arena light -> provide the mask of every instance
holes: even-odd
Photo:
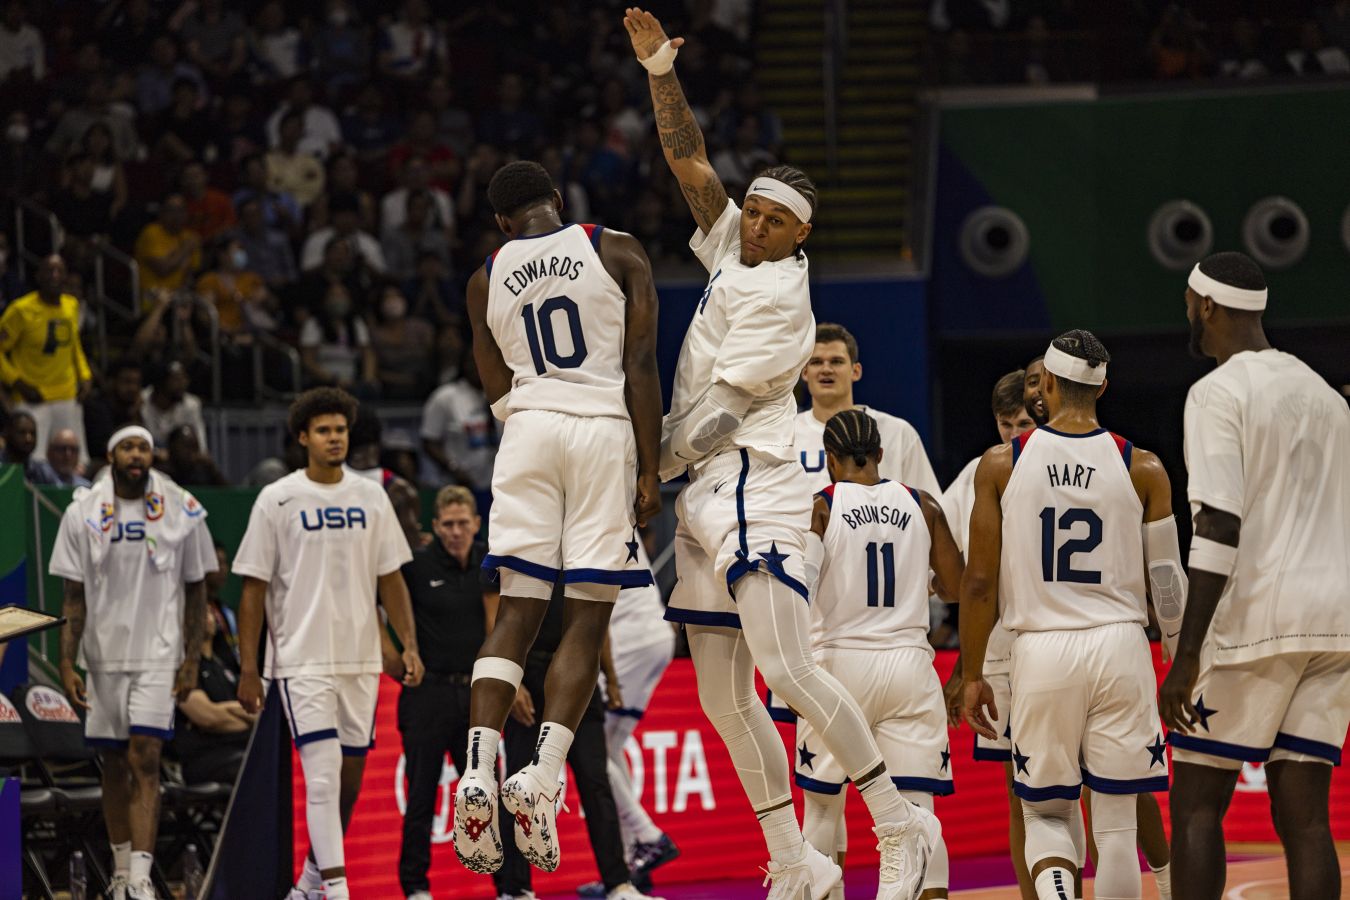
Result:
[[[1306,252],[1310,238],[1310,229],[1306,215],[1294,201],[1282,196],[1271,196],[1258,201],[1250,208],[1244,220],[1242,232],[1244,245],[1250,254],[1263,266],[1270,269],[1286,268],[1298,262]]]
[[[1016,213],[1004,207],[991,205],[974,209],[962,223],[958,239],[962,259],[975,272],[988,278],[1002,278],[1011,275],[1025,263],[1029,252],[1030,238],[1026,225]]]
[[[1147,229],[1148,246],[1154,259],[1165,268],[1175,271],[1188,269],[1210,252],[1213,242],[1213,230],[1211,221],[1204,209],[1187,200],[1171,200],[1159,206],[1150,219]]]

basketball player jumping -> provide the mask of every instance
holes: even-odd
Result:
[[[1336,900],[1342,884],[1327,810],[1332,766],[1339,765],[1350,714],[1350,472],[1350,409],[1323,378],[1296,357],[1272,348],[1262,326],[1268,287],[1257,263],[1239,253],[1225,251],[1202,260],[1191,272],[1185,296],[1193,353],[1215,359],[1219,366],[1190,389],[1185,408],[1185,449],[1194,532],[1190,554],[1191,582],[1173,663],[1160,694],[1176,771],[1171,798],[1178,895],[1186,900],[1217,900],[1224,892],[1225,855],[1222,822],[1243,762],[1265,762],[1273,819],[1286,853],[1291,900]]]
[[[1092,787],[1093,829],[1100,855],[1095,894],[1101,900],[1138,900],[1142,890],[1135,849],[1137,793],[1167,789],[1166,760],[1151,689],[1155,679],[1146,636],[1146,577],[1155,597],[1176,594],[1184,585],[1167,476],[1156,456],[1099,427],[1095,401],[1105,389],[1108,354],[1096,337],[1082,330],[1057,337],[1046,352],[1041,390],[1050,423],[985,453],[975,475],[975,502],[969,529],[970,558],[962,588],[963,716],[988,740],[997,737],[989,718],[1000,716],[982,669],[996,614],[1014,635],[1011,657],[1012,757],[1016,771],[1014,790],[1022,801],[1026,824],[1026,859],[1039,899],[1066,900],[1072,895],[1081,852],[1070,817],[1084,783]]]
[[[509,240],[469,279],[467,301],[478,368],[495,413],[506,420],[493,474],[489,551],[483,566],[501,575],[501,601],[494,627],[483,644],[473,670],[467,769],[456,790],[454,844],[463,865],[476,872],[496,872],[503,860],[498,821],[497,749],[505,720],[523,678],[523,666],[559,577],[565,582],[565,622],[561,642],[548,669],[540,737],[534,761],[500,786],[502,805],[516,818],[515,840],[524,857],[536,867],[553,872],[560,860],[556,821],[560,770],[596,685],[609,619],[621,587],[650,585],[652,574],[642,563],[635,528],[660,511],[658,463],[661,401],[655,353],[658,304],[647,256],[635,237],[593,225],[562,225],[562,199],[542,165],[523,161],[506,165],[493,176],[487,192],[499,226]],[[611,890],[610,897],[639,897],[630,884]]]
[[[670,412],[663,425],[661,475],[668,480],[688,470],[691,480],[677,501],[676,559],[679,578],[667,616],[686,625],[703,708],[722,736],[765,834],[770,851],[769,898],[823,898],[842,875],[837,865],[804,842],[792,808],[788,770],[780,739],[754,688],[756,666],[771,690],[808,719],[862,794],[875,820],[881,855],[881,899],[915,897],[940,828],[934,815],[905,801],[886,775],[884,762],[866,719],[848,692],[811,659],[806,556],[811,510],[809,489],[793,448],[794,386],[816,342],[810,305],[807,261],[800,248],[810,232],[816,188],[802,172],[787,166],[771,167],[753,181],[741,206],[731,202],[707,158],[703,137],[672,67],[682,39],[669,40],[655,16],[631,7],[623,20],[638,59],[648,71],[656,124],[667,161],[680,184],[699,228],[690,245],[711,276],[685,335],[676,373]]]

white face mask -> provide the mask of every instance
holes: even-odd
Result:
[[[235,248],[231,254],[231,261],[235,268],[242,269],[246,267],[248,260],[247,252],[241,248]]]
[[[30,130],[27,124],[20,122],[9,123],[5,133],[8,140],[13,143],[20,144],[26,142],[30,135]]]

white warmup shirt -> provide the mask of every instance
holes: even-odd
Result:
[[[115,518],[98,524],[108,526],[110,545],[97,570],[92,563],[89,529],[94,525],[83,520],[78,501],[70,504],[63,515],[50,562],[50,573],[85,585],[86,623],[80,646],[81,663],[89,672],[133,672],[174,671],[181,664],[184,650],[182,626],[185,584],[197,582],[218,569],[213,542],[204,521],[198,523],[179,548],[176,561],[163,571],[156,569],[148,552],[145,500],[115,498]]]
[[[617,658],[657,644],[669,644],[672,636],[670,625],[664,621],[665,608],[662,602],[660,589],[654,584],[641,587],[626,588],[620,591],[611,616],[609,625],[612,653]],[[643,567],[650,569],[651,563],[642,543],[639,539],[637,545],[639,560]]]
[[[318,484],[301,469],[263,488],[256,500],[232,570],[237,574],[268,582],[266,608],[270,638],[266,674],[272,678],[314,675],[378,674],[382,669],[376,597],[377,577],[395,572],[413,557],[382,485],[346,471],[337,484]]]
[[[1204,504],[1242,519],[1236,564],[1215,614],[1209,637],[1218,663],[1237,663],[1284,653],[1350,650],[1350,407],[1318,374],[1294,356],[1277,350],[1240,352],[1191,387],[1185,407],[1185,455],[1188,472],[1188,496],[1194,514]]]
[[[431,394],[423,409],[420,433],[421,438],[440,444],[447,458],[465,469],[471,477],[473,487],[482,490],[490,487],[496,450],[492,443],[493,427],[491,413],[483,392],[464,380],[443,384]],[[438,483],[445,475],[430,464],[435,471],[428,470],[430,483]]]
[[[924,491],[935,497],[942,492],[919,435],[910,423],[901,418],[860,405],[855,407],[877,420],[884,455],[878,468],[881,477],[897,481]],[[813,492],[817,492],[830,483],[823,442],[825,423],[818,420],[810,409],[797,414],[794,423],[794,445]]]
[[[508,410],[548,410],[579,416],[629,417],[624,392],[623,356],[627,298],[602,264],[598,251],[602,226],[566,225],[553,232],[516,238],[499,249],[487,263],[489,288],[486,322],[513,374]]]
[[[750,392],[756,398],[725,449],[746,448],[765,460],[794,461],[793,422],[797,409],[792,391],[815,344],[815,324],[810,305],[807,259],[794,256],[749,267],[740,263],[740,208],[731,201],[707,234],[697,231],[689,245],[711,276],[687,328],[676,370],[670,410],[663,423],[663,438],[668,438],[716,380]]]
[[[830,515],[823,539],[824,555],[817,589],[812,600],[813,648],[870,649],[917,647],[928,649],[928,587],[931,538],[916,491],[896,481],[885,480],[871,486],[839,481],[821,491],[830,503]]]
[[[981,457],[976,457],[967,464],[942,494],[939,499],[956,544],[965,560],[969,562],[969,530],[974,501],[974,479]],[[1004,625],[1002,619],[997,619],[988,639],[984,671],[988,675],[1005,674],[1010,671],[1013,635]]]
[[[999,609],[1002,622],[1011,632],[1075,630],[1122,622],[1147,623],[1142,504],[1131,481],[1128,467],[1132,444],[1103,429],[1083,435],[1067,435],[1043,426],[1013,439],[1013,471],[1002,498],[1002,548],[999,572]]]

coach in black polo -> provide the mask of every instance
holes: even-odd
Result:
[[[399,864],[399,878],[405,897],[429,895],[431,828],[445,754],[448,750],[457,770],[464,771],[469,718],[470,674],[491,618],[495,615],[498,599],[496,588],[482,573],[481,565],[487,547],[475,539],[481,524],[474,496],[467,488],[452,486],[441,489],[436,498],[433,524],[436,540],[418,551],[402,571],[410,593],[419,648],[424,648],[425,675],[420,686],[402,688],[397,715],[406,759],[407,799]]]

